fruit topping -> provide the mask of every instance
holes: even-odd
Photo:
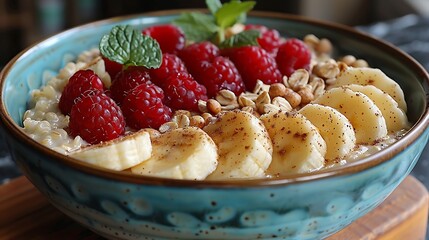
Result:
[[[117,102],[117,104],[121,105],[122,101],[129,91],[141,84],[146,83],[151,83],[151,78],[148,72],[145,68],[141,67],[129,67],[129,68],[118,73],[114,79],[110,88],[111,93],[111,97]]]
[[[170,53],[175,54],[179,51],[184,48],[185,44],[185,37],[183,31],[178,27],[171,24],[166,24],[164,25],[160,25],[154,26],[144,29],[142,33],[153,38],[158,42],[163,53]]]
[[[109,97],[103,93],[93,95],[89,95],[77,98],[75,103],[71,109],[70,116],[69,130],[71,135],[74,137],[79,135],[86,141],[91,144],[96,144],[100,142],[114,139],[122,135],[125,130],[125,121],[121,110],[115,102]]]
[[[206,88],[208,97],[213,98],[220,90],[225,89],[232,91],[237,96],[243,92],[244,92],[245,88],[242,78],[234,64],[227,58],[220,56],[218,56],[210,62],[208,61],[203,61],[200,66],[201,70],[199,75],[195,77],[198,82],[203,84]]]
[[[237,68],[243,80],[247,90],[253,90],[256,84],[257,80],[261,80],[264,84],[271,84],[283,81],[282,80],[282,76],[280,72],[277,67],[275,59],[263,49],[257,46],[245,46],[243,47],[227,49],[224,53],[226,56],[230,58]]]
[[[253,29],[259,31],[261,35],[257,39],[258,42],[261,47],[271,54],[276,54],[277,50],[282,42],[281,37],[278,31],[274,29],[270,29],[265,26],[261,25],[257,25],[249,24],[245,26],[245,30],[249,30]]]
[[[178,73],[187,72],[187,70],[184,63],[183,62],[178,56],[171,54],[165,53],[167,54],[163,54],[162,59],[162,63],[160,67],[158,68],[150,69],[148,70],[150,74],[152,81],[152,82],[161,87],[165,86],[165,80],[169,77]]]
[[[179,73],[179,74],[171,76],[166,80],[166,84],[164,89],[166,100],[167,105],[176,110],[181,109],[193,111],[198,111],[198,100],[208,100],[207,92],[205,87],[197,82],[190,74],[186,73]]]
[[[170,108],[163,104],[164,99],[164,95],[163,90],[159,87],[153,84],[149,83],[145,83],[140,85],[129,91],[125,97],[122,102],[121,108],[125,117],[127,125],[132,128],[136,129],[149,128],[153,128],[157,129],[164,123],[171,119],[172,112]]]
[[[296,70],[300,69],[304,69],[309,70],[311,57],[311,52],[307,45],[302,41],[298,39],[292,38],[293,39],[288,39],[285,43],[281,44],[278,50],[276,57],[276,61],[279,69],[281,73],[289,77]]]
[[[66,115],[70,113],[72,107],[75,103],[75,99],[82,96],[86,95],[90,95],[97,91],[103,92],[104,86],[100,78],[91,70],[80,70],[73,74],[69,80],[62,93],[59,103],[59,107],[62,113]]]

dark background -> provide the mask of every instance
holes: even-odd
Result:
[[[6,64],[9,60],[21,50],[31,44],[58,32],[78,25],[101,19],[122,15],[169,9],[200,8],[205,7],[205,0],[157,0],[153,1],[143,0],[17,0],[0,0],[0,68]],[[421,11],[422,8],[409,2],[428,2],[426,0],[324,0],[258,0],[254,10],[267,11],[272,11],[297,14],[319,19],[329,20],[349,25],[365,25]]]

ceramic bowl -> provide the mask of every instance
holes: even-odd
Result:
[[[324,171],[275,179],[211,182],[206,180],[201,182],[165,179],[132,175],[126,172],[109,171],[78,162],[44,147],[31,139],[21,130],[23,113],[26,109],[30,91],[42,86],[44,77],[55,74],[68,61],[83,51],[97,46],[101,37],[117,24],[130,24],[140,29],[151,25],[169,22],[180,12],[159,12],[149,15],[140,15],[117,18],[97,22],[71,29],[49,38],[27,49],[10,61],[1,74],[1,101],[0,112],[2,133],[6,139],[12,156],[24,174],[50,201],[53,205],[73,219],[102,236],[115,239],[322,239],[342,229],[380,204],[410,172],[417,162],[429,136],[427,99],[429,76],[423,68],[409,56],[390,45],[346,27],[287,15],[268,13],[254,13],[247,22],[262,24],[279,30],[283,36],[300,38],[310,33],[330,39],[335,47],[335,55],[351,54],[367,60],[371,66],[379,68],[400,84],[404,91],[408,105],[408,116],[413,125],[406,135],[390,147],[360,161]]]

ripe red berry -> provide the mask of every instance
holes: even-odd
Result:
[[[243,80],[247,90],[252,91],[256,84],[257,80],[260,80],[266,84],[271,84],[279,82],[282,80],[282,76],[280,72],[277,68],[276,60],[267,52],[263,49],[257,46],[245,46],[243,47],[228,49],[223,52],[226,56],[230,58],[237,68]]]
[[[215,97],[218,92],[223,89],[229,90],[235,93],[237,96],[245,90],[245,87],[242,78],[234,64],[227,58],[221,56],[217,56],[212,62],[204,61],[201,64],[201,73],[198,77],[197,81],[205,86],[207,90],[208,97]]]
[[[155,69],[150,69],[148,70],[150,74],[152,81],[152,82],[161,87],[163,87],[164,84],[166,80],[169,76],[174,75],[180,72],[187,72],[187,70],[183,62],[178,56],[171,54],[165,53],[167,54],[163,54],[162,63],[160,67]]]
[[[192,111],[198,111],[198,100],[207,100],[206,88],[202,85],[197,82],[190,74],[184,73],[180,73],[176,75],[171,76],[167,79],[166,84],[164,88],[164,92],[166,97],[166,104],[172,108],[176,110],[181,109]]]
[[[282,42],[281,37],[279,33],[276,29],[270,29],[265,26],[261,25],[256,25],[250,24],[245,26],[245,30],[251,30],[249,29],[259,30],[261,33],[261,35],[257,40],[260,46],[264,49],[271,54],[275,54],[278,48]]]
[[[200,74],[200,65],[202,61],[206,61],[210,62],[216,57],[220,55],[220,51],[218,47],[212,43],[207,41],[205,42],[194,43],[189,45],[179,52],[179,56],[183,61],[189,73],[190,73],[195,77]]]
[[[151,78],[146,68],[142,67],[130,67],[118,73],[114,79],[110,88],[111,93],[111,97],[120,105],[128,92],[137,86],[142,84],[151,82]]]
[[[116,104],[112,99],[103,93],[80,97],[73,106],[71,110],[70,116],[69,129],[71,136],[75,137],[79,135],[84,140],[91,144],[96,144],[102,141],[108,141],[116,138],[123,134],[125,130],[125,121],[120,108]]]
[[[144,128],[158,128],[164,123],[171,119],[172,112],[170,108],[163,104],[164,95],[162,89],[157,86],[153,84],[141,84],[129,92],[123,100],[121,108],[123,112],[128,126],[137,130]]]
[[[107,71],[112,79],[122,70],[123,66],[122,64],[115,62],[103,56],[102,58],[104,61],[106,71]]]
[[[179,51],[184,48],[185,44],[185,36],[182,30],[174,25],[168,24],[163,24],[165,25],[160,25],[149,27],[143,30],[143,34],[149,36],[153,38],[158,42],[163,53],[171,53],[175,54]]]
[[[310,65],[311,57],[311,51],[304,42],[298,39],[289,39],[279,47],[276,58],[276,61],[281,72],[283,74],[289,77],[295,70],[300,69],[309,69]]]
[[[80,70],[73,74],[70,78],[64,89],[60,98],[59,104],[59,108],[63,114],[67,115],[69,114],[74,103],[76,99],[82,95],[89,95],[99,91],[103,92],[104,86],[100,78],[91,70]]]

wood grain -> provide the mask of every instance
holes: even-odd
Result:
[[[39,239],[43,240],[56,239],[71,239],[94,240],[103,239],[72,220],[53,207],[25,177],[20,177],[0,187],[0,240],[16,240]],[[327,240],[354,240],[358,239],[373,240],[395,240],[400,239],[421,240],[425,239],[428,216],[429,196],[425,187],[413,177],[409,175],[401,184],[379,207],[356,221],[348,227],[328,238]]]

